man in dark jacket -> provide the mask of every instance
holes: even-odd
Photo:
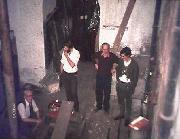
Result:
[[[118,59],[118,57],[114,54],[110,52],[110,45],[107,43],[103,43],[101,47],[101,51],[97,52],[95,56],[95,69],[97,70],[96,79],[96,108],[94,111],[96,112],[102,109],[103,108],[105,112],[109,112],[110,104],[109,104],[111,89],[111,83],[112,75],[111,71],[114,63],[117,63]]]
[[[139,72],[139,68],[137,62],[132,58],[131,57],[131,49],[128,47],[124,47],[120,52],[121,59],[119,60],[118,65],[116,68],[116,73],[117,83],[116,87],[118,99],[118,101],[120,108],[120,115],[119,115],[113,119],[115,120],[119,120],[117,119],[125,118],[125,123],[126,127],[129,123],[130,121],[131,112],[132,98],[132,94],[133,94],[138,81]]]

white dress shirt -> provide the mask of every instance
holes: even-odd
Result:
[[[26,106],[25,107],[23,103],[20,103],[18,106],[18,111],[20,115],[20,116],[22,119],[27,118],[29,118],[30,114],[30,111],[29,104],[25,99]],[[34,113],[35,112],[39,111],[39,110],[34,100],[32,100],[32,105]]]
[[[131,81],[129,78],[128,79],[126,74],[123,74],[123,75],[119,77],[119,80],[126,83],[130,83]],[[130,65],[131,61],[131,59],[128,61],[124,61],[124,66],[127,67]]]
[[[71,67],[68,61],[67,60],[67,59],[64,54],[64,53],[63,51],[61,62],[63,65],[63,70],[68,73],[74,73],[78,71],[78,67],[77,67],[80,56],[80,55],[79,51],[74,48],[72,50],[68,55],[68,56],[75,65],[74,67]]]

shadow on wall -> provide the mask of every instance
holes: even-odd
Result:
[[[152,37],[150,36],[146,37],[143,37],[142,40],[140,50],[140,55],[145,55],[149,56],[150,54],[151,40]]]

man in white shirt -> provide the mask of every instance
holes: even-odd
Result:
[[[71,42],[65,42],[64,45],[64,50],[62,55],[60,71],[61,71],[61,74],[62,82],[65,88],[67,100],[69,101],[73,101],[74,103],[74,109],[77,113],[79,110],[79,104],[77,90],[77,84],[78,84],[77,80],[78,64],[80,56],[80,54],[78,50],[76,50]]]
[[[20,119],[19,124],[20,134],[27,137],[28,138],[32,137],[32,130],[41,123],[42,119],[41,121],[39,110],[36,104],[36,103],[33,98],[32,90],[26,88],[24,91],[24,98],[22,102],[18,104],[17,111],[18,109],[19,121]]]

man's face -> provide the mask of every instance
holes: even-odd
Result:
[[[129,60],[129,56],[127,56],[123,54],[122,53],[120,57],[124,60],[122,61],[128,61]]]
[[[32,96],[32,91],[30,90],[25,90],[24,94],[26,95],[24,96],[26,100],[30,103],[32,103],[33,95]]]
[[[108,54],[109,52],[109,46],[107,45],[103,45],[102,47],[102,51],[104,54]]]
[[[64,46],[64,51],[68,53],[70,52],[70,49],[66,46]]]

